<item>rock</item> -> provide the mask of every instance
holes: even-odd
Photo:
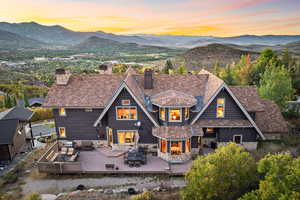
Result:
[[[143,188],[142,191],[143,192],[147,192],[150,191],[146,188]]]
[[[59,193],[57,196],[57,198],[63,196],[67,194],[68,193]]]
[[[106,189],[105,191],[104,189],[104,194],[113,194],[114,191],[110,189]]]
[[[119,192],[122,193],[127,193],[129,191],[126,189],[120,189]]]
[[[103,193],[105,191],[102,189],[98,189],[98,192]]]
[[[50,194],[41,194],[41,199],[44,200],[54,200],[58,197],[56,195]]]
[[[154,190],[152,191],[156,192],[160,192],[161,191],[161,187],[156,187],[152,189]]]
[[[89,192],[95,192],[96,190],[92,188],[87,191]]]
[[[67,195],[72,196],[74,196],[79,193],[81,192],[78,190],[75,191],[71,192]]]
[[[76,190],[85,190],[87,188],[83,185],[81,184],[77,186]]]

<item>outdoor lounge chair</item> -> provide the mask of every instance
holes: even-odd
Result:
[[[68,148],[68,150],[67,155],[71,155],[70,156],[74,154],[74,148]]]
[[[62,147],[61,150],[60,154],[61,153],[63,155],[67,154],[68,150],[68,148],[66,147]]]
[[[92,141],[82,141],[81,148],[83,150],[90,151],[94,150],[94,147]]]
[[[72,155],[69,161],[71,162],[75,162],[78,157],[78,153],[74,153],[76,154]]]

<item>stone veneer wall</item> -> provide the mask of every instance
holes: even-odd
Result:
[[[159,151],[161,150],[158,150],[157,153],[158,153],[158,157],[159,157],[166,161],[173,163],[182,163],[191,159],[191,153],[183,153],[179,155],[171,155],[171,153],[163,153]]]
[[[248,151],[256,150],[257,148],[257,142],[244,142],[240,145],[246,148],[244,149],[250,150]],[[228,144],[230,143],[228,142],[219,142],[217,143],[218,147],[227,145]]]

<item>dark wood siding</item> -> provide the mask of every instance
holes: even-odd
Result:
[[[191,139],[191,148],[198,148],[198,143],[199,137],[197,136],[192,136]]]
[[[53,109],[55,120],[57,132],[58,134],[58,128],[61,127],[65,127],[66,131],[66,136],[68,136],[64,139],[73,140],[99,140],[99,135],[101,134],[105,136],[104,140],[106,137],[106,133],[105,126],[99,127],[93,127],[94,123],[100,115],[103,110],[104,109],[93,109],[92,112],[86,112],[85,109],[66,109],[66,116],[59,116],[58,109]]]
[[[139,139],[139,143],[152,144],[156,144],[157,142],[157,138],[152,135],[152,130],[153,124],[148,117],[144,112],[138,105],[131,95],[130,94],[126,89],[123,89],[118,96],[115,101],[111,106],[105,116],[107,122],[107,126],[113,129],[114,141],[115,144],[118,143],[117,135],[117,131],[120,130],[137,130],[139,133],[140,138]],[[135,106],[137,107],[137,111],[138,119],[136,120],[117,120],[116,117],[116,106],[122,106],[121,100],[130,100],[131,105],[129,106]],[[134,125],[139,121],[141,122],[141,127],[138,127]]]
[[[8,145],[4,144],[5,145],[0,145],[0,161],[10,161],[11,159]]]
[[[216,96],[216,97],[207,108],[204,113],[200,116],[200,120],[203,119],[243,119],[247,119],[243,112],[235,102],[228,92],[224,89]],[[219,98],[225,98],[225,114],[224,118],[216,118],[217,100]]]
[[[233,141],[233,135],[242,135],[242,138],[243,142],[255,142],[257,137],[257,131],[253,128],[221,128],[219,129],[218,130],[217,137],[217,141],[220,142],[228,142]]]

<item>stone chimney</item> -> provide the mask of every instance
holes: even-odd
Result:
[[[71,75],[70,71],[69,69],[59,68],[60,69],[56,69],[56,74],[55,72],[56,78],[56,84],[59,85],[67,85],[70,77]]]
[[[147,89],[153,89],[153,70],[151,69],[145,69],[144,74],[144,88]]]

